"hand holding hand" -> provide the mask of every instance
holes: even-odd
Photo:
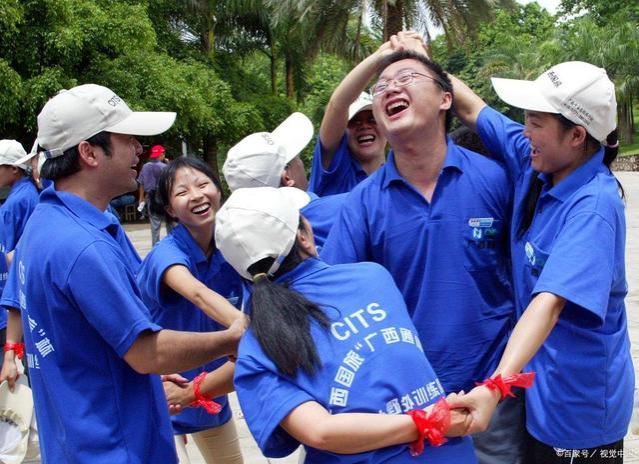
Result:
[[[475,388],[467,394],[459,394],[449,399],[448,401],[451,408],[456,409],[464,408],[469,411],[470,423],[468,424],[467,433],[476,433],[485,431],[490,423],[490,420],[499,400],[499,393],[491,390],[482,385]]]

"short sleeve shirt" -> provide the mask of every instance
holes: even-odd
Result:
[[[56,191],[51,187],[45,190],[25,229],[14,259],[16,270],[12,274],[17,281],[29,372],[33,390],[43,462],[89,462],[94,463],[177,462],[166,403],[159,376],[138,374],[122,358],[143,331],[160,331],[159,326],[151,322],[148,310],[142,301],[126,256],[116,239],[121,226],[88,202],[70,193]]]
[[[515,190],[515,209],[511,234],[513,272],[519,314],[524,311],[533,297],[540,292],[548,292],[565,298],[567,302],[554,329],[526,368],[537,372],[534,388],[526,393],[527,426],[531,434],[548,445],[566,448],[589,448],[618,441],[625,436],[632,411],[634,384],[634,370],[631,359],[624,299],[627,293],[624,255],[626,230],[624,208],[615,178],[603,163],[603,148],[556,185],[552,184],[550,177],[533,171],[530,162],[530,144],[523,134],[524,127],[486,106],[480,113],[477,124],[483,143],[507,165]],[[536,176],[544,183],[531,225],[526,233],[520,236],[518,226],[524,210],[523,203],[532,176]]]
[[[322,197],[319,197],[313,193],[308,192],[311,199],[310,203],[300,210],[302,214],[311,224],[313,230],[316,246],[321,249],[328,235],[333,224],[338,217],[347,194],[330,195]]]
[[[167,329],[197,332],[211,332],[225,329],[219,324],[210,318],[200,309],[185,298],[172,290],[162,283],[165,271],[175,265],[184,266],[201,282],[230,301],[235,306],[240,307],[242,293],[241,278],[223,258],[218,250],[208,259],[188,231],[183,225],[178,225],[169,236],[158,243],[146,257],[138,274],[137,280],[143,300],[149,308],[153,319],[156,323]],[[223,408],[219,414],[211,415],[203,408],[187,408],[181,413],[172,417],[172,422],[175,432],[180,434],[193,433],[224,424],[232,417],[227,395],[215,399]],[[223,365],[228,359],[220,358],[195,369],[180,373],[190,381],[202,372],[210,372]]]
[[[138,178],[138,182],[142,185],[145,192],[148,192],[157,188],[158,181],[162,171],[166,168],[166,164],[160,161],[150,161],[143,165]]]
[[[494,371],[501,356],[514,320],[514,307],[509,265],[508,236],[511,201],[510,186],[505,170],[494,161],[459,147],[449,140],[447,155],[430,203],[399,174],[392,151],[384,166],[352,191],[346,200],[321,253],[322,258],[331,263],[374,261],[388,269],[402,293],[413,321],[422,339],[426,354],[447,392],[467,391]]]
[[[344,134],[327,170],[323,168],[322,161],[322,147],[320,138],[318,136],[314,150],[311,173],[308,190],[321,197],[331,195],[349,192],[359,183],[368,177],[366,173],[358,161],[353,158],[348,147],[347,135]]]
[[[252,330],[247,331],[240,344],[235,374],[235,385],[241,407],[250,430],[266,457],[283,457],[294,451],[299,443],[278,424],[300,404],[310,401],[316,401],[333,414],[356,412],[400,414],[416,408],[424,408],[442,397],[443,389],[424,354],[421,341],[407,313],[402,297],[387,271],[373,263],[364,263],[330,266],[318,259],[310,258],[276,281],[289,285],[309,300],[319,305],[330,319],[330,326],[324,329],[315,322],[311,322],[311,334],[322,364],[313,376],[300,369],[295,377],[282,374],[261,348]],[[341,455],[307,447],[306,462],[329,464],[338,463],[415,463],[406,444],[353,455]],[[426,447],[423,458],[432,464],[445,463],[467,464],[476,462],[470,437],[452,440],[438,448]]]

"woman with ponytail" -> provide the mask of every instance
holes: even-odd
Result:
[[[426,357],[401,295],[388,272],[376,263],[363,263],[329,266],[318,258],[311,226],[298,212],[308,201],[308,196],[298,188],[265,188],[237,189],[218,212],[215,235],[217,245],[227,261],[243,277],[252,283],[252,296],[248,304],[251,314],[251,324],[240,344],[234,379],[237,395],[249,428],[265,456],[282,457],[292,453],[301,443],[306,449],[306,463],[418,463],[411,454],[424,453],[424,463],[476,463],[470,438],[451,438],[441,446],[444,436],[458,436],[465,433],[467,413],[448,409],[441,386]],[[423,446],[426,436],[432,446]]]
[[[221,202],[222,189],[219,181],[208,165],[194,157],[181,157],[172,161],[163,171],[158,182],[158,196],[167,215],[179,223],[168,236],[156,244],[144,260],[137,276],[138,286],[143,300],[149,309],[154,322],[168,329],[198,332],[210,332],[222,330],[245,316],[231,304],[239,306],[242,289],[240,277],[224,260],[217,248],[214,238],[215,218]],[[207,464],[241,464],[243,460],[235,427],[226,393],[232,391],[233,363],[224,357],[176,376],[170,376],[163,384],[172,415],[172,423],[181,464],[190,462],[186,453],[184,435],[191,434]],[[200,393],[205,387],[214,392],[215,400]]]
[[[486,146],[508,169],[514,190],[514,209],[510,234],[513,278],[519,317],[496,373],[505,375],[525,369],[537,371],[535,387],[526,393],[526,424],[529,435],[530,463],[623,463],[623,441],[632,413],[634,378],[624,301],[627,291],[624,263],[625,235],[626,230],[622,189],[609,168],[617,154],[615,89],[605,70],[584,62],[565,62],[552,67],[534,81],[493,78],[492,83],[499,97],[508,104],[525,110],[525,125],[518,124],[489,107],[463,83],[453,77],[456,113],[465,124],[478,132]],[[474,429],[481,429],[487,422],[498,398],[482,385],[458,401],[473,410]]]

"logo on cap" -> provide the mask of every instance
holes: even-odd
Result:
[[[114,94],[108,101],[108,104],[113,107],[117,106],[122,100],[119,96]]]

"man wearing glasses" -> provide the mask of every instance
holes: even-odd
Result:
[[[392,149],[386,163],[366,181],[356,187],[345,202],[339,220],[334,224],[321,255],[329,263],[372,261],[382,264],[391,272],[404,297],[423,344],[425,353],[437,372],[447,393],[468,390],[493,372],[504,349],[514,318],[514,307],[509,273],[507,244],[511,194],[505,171],[496,162],[454,144],[447,136],[451,121],[452,85],[446,73],[423,54],[402,49],[402,40],[408,32],[391,39],[395,51],[383,60],[377,82],[371,87],[372,109],[380,132],[388,141]],[[488,431],[474,439],[481,463],[519,463],[523,452],[520,445],[523,430],[522,405],[518,398],[516,405],[506,401]],[[379,334],[386,344],[395,340],[388,334]],[[403,408],[410,409],[408,398]]]

